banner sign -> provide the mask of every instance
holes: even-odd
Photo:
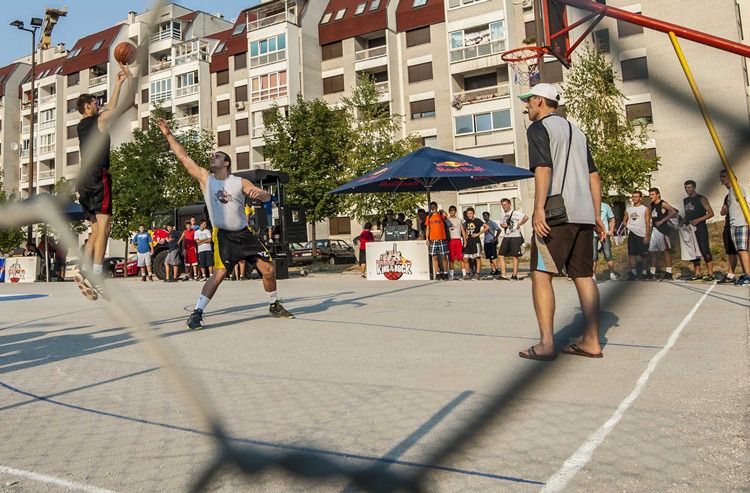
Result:
[[[22,283],[33,282],[36,280],[40,266],[39,257],[35,256],[31,257],[10,257],[5,259],[5,283]]]
[[[366,243],[367,280],[405,281],[412,280],[430,280],[429,265],[429,259],[427,242],[423,240],[416,241],[376,242],[370,242]]]

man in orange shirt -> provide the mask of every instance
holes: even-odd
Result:
[[[448,245],[444,218],[438,210],[438,206],[436,202],[430,202],[430,212],[425,220],[426,230],[426,236],[429,246],[429,253],[432,258],[433,271],[435,274],[435,280],[448,280],[448,274],[442,270],[442,266],[446,264],[446,257],[448,254]]]

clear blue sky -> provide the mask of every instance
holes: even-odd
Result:
[[[2,0],[2,11],[0,15],[0,46],[4,47],[0,54],[0,66],[4,66],[21,57],[31,53],[31,37],[29,33],[20,31],[8,24],[16,19],[22,20],[28,27],[31,17],[44,17],[45,7],[61,8],[65,4],[68,8],[68,16],[60,19],[54,30],[52,37],[53,44],[64,42],[70,49],[79,38],[106,28],[126,19],[128,11],[142,12],[149,9],[153,2],[148,0],[128,0],[124,1],[110,0]],[[221,12],[228,21],[234,19],[244,9],[260,2],[258,0],[183,0],[169,3],[176,3],[187,8],[212,13]]]

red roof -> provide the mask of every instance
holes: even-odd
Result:
[[[177,20],[188,22],[192,22],[195,18],[200,12],[198,11],[193,11],[176,18],[178,19]]]
[[[109,60],[110,46],[123,27],[122,23],[105,30],[92,34],[78,40],[70,51],[70,55],[76,53],[76,50],[81,50],[75,56],[66,58],[63,67],[63,74],[66,75],[73,73],[105,63]],[[101,45],[95,50],[92,49],[101,41]]]
[[[417,7],[413,7],[413,0],[400,0],[396,13],[397,32],[402,32],[430,25],[442,23],[445,21],[445,14],[443,0],[428,0],[425,5]]]
[[[35,72],[36,80],[63,72],[57,70],[62,67],[65,61],[65,56],[61,56],[52,60],[36,65]],[[31,73],[30,71],[23,80],[21,84],[25,84],[31,80]]]
[[[219,40],[219,49],[212,56],[210,66],[210,72],[213,73],[228,69],[228,62],[229,56],[248,52],[248,46],[246,29],[237,34],[233,34],[238,25],[246,24],[248,15],[248,8],[240,13],[232,28],[209,36],[207,36]]]
[[[387,28],[387,6],[390,0],[381,0],[376,9],[371,10],[372,5],[375,0],[330,0],[321,20],[329,16],[328,22],[319,24],[319,41],[321,45],[369,33]],[[355,15],[358,6],[365,4],[364,9],[360,15]],[[342,19],[335,20],[337,13],[345,8]]]
[[[7,80],[6,79],[10,77],[19,65],[18,63],[14,63],[1,68],[0,69],[0,97],[3,97],[5,93],[5,89]]]

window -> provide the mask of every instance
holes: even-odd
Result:
[[[625,81],[648,78],[648,74],[647,57],[640,57],[627,60],[622,60],[621,62],[622,80]]]
[[[468,76],[464,78],[464,90],[467,91],[497,86],[498,82],[496,72],[489,73],[470,77]]]
[[[219,116],[228,115],[230,112],[230,102],[227,98],[226,100],[218,101],[217,104],[217,115]]]
[[[354,13],[355,16],[360,15],[364,12],[366,6],[366,2],[358,5],[357,6]]]
[[[563,66],[559,61],[555,60],[549,62],[545,62],[543,67],[544,73],[544,82],[549,83],[555,83],[563,81]]]
[[[326,60],[338,58],[343,56],[343,50],[342,41],[337,41],[337,42],[326,44],[322,46],[322,60]]]
[[[437,148],[437,136],[429,136],[421,138],[421,142],[422,146],[427,147]]]
[[[70,59],[74,58],[80,54],[81,50],[81,48],[77,48],[70,52],[66,58],[69,59]]]
[[[654,148],[646,148],[648,149],[643,149],[642,148],[641,153],[644,158],[644,159],[652,161],[656,160],[658,156],[657,157],[656,149]]]
[[[653,118],[652,113],[651,102],[646,102],[629,105],[626,105],[626,116],[628,120],[638,124],[649,124],[653,123]]]
[[[67,100],[67,113],[72,113],[77,111],[77,98],[75,99],[71,99]]]
[[[412,6],[413,8],[423,6],[427,4],[427,0],[413,0],[413,4]]]
[[[248,118],[242,118],[244,119],[239,119],[235,121],[235,135],[239,136],[249,135],[249,129]]]
[[[433,78],[432,69],[432,62],[429,62],[421,64],[413,65],[408,67],[408,77],[409,83],[413,83],[422,81],[426,80],[430,80]]]
[[[247,58],[246,53],[239,53],[241,54],[234,55],[234,69],[236,70],[243,69],[247,67]]]
[[[243,86],[239,86],[235,87],[235,101],[248,101],[248,94],[247,85],[241,85]]]
[[[77,130],[77,125],[69,125],[71,126],[67,126],[67,130],[66,135],[67,139],[75,139],[78,137]]]
[[[344,74],[326,78],[323,79],[323,94],[329,94],[344,91]]]
[[[536,28],[536,22],[533,20],[524,23],[524,28],[525,36],[524,43],[532,41],[535,42],[537,37]]]
[[[250,156],[249,152],[238,152],[235,159],[236,165],[236,169],[241,170],[250,168]]]
[[[504,129],[511,127],[511,119],[509,110],[503,110],[490,113],[485,113],[455,117],[455,131],[456,135],[471,134],[475,133],[486,132]]]
[[[285,34],[284,33],[262,40],[256,41],[252,41],[250,45],[251,67],[253,67],[275,62],[286,58],[286,51]]]
[[[382,0],[372,0],[369,10],[372,11],[376,10],[379,8],[381,1]]]
[[[223,51],[226,46],[226,42],[222,41],[217,46],[215,53],[219,53]]]
[[[171,89],[171,78],[167,78],[156,81],[151,82],[149,91],[150,97],[150,102],[153,103],[168,100],[172,98]]]
[[[619,38],[622,38],[634,35],[643,33],[643,26],[623,21],[618,19],[617,22],[618,34]]]
[[[180,88],[192,86],[199,84],[198,77],[198,71],[193,71],[195,72],[190,72],[183,74],[178,75],[176,79],[177,79],[177,87]]]
[[[149,117],[147,116],[141,118],[141,130],[145,132],[148,131],[149,127]]]
[[[345,14],[347,9],[341,9],[337,11],[335,17],[334,16],[334,21],[337,21],[343,18]]]
[[[229,129],[225,131],[219,131],[217,135],[217,142],[218,146],[229,146],[231,142],[230,133]]]
[[[326,13],[325,13],[321,21],[321,24],[325,24],[329,22],[331,18],[332,14],[332,12],[328,12]]]
[[[244,22],[242,22],[236,26],[232,34],[234,36],[243,33],[246,27],[246,23]]]
[[[464,30],[454,31],[450,33],[450,61],[455,62],[473,58],[481,57],[499,53],[505,49],[505,39],[506,35],[504,21],[499,21],[488,24],[477,26]]]
[[[431,40],[430,35],[430,26],[425,26],[420,28],[414,29],[406,32],[406,43],[407,47],[409,47],[427,43],[430,43]]]
[[[431,99],[416,101],[410,103],[411,115],[411,119],[418,119],[435,116],[435,99]]]
[[[599,53],[610,53],[610,46],[609,29],[602,29],[594,32],[594,36],[595,44],[596,48]]]
[[[79,84],[80,78],[80,72],[76,72],[69,74],[67,77],[67,87],[75,86],[75,85]]]
[[[41,124],[42,124],[55,121],[55,109],[54,108],[50,109],[44,110],[40,112],[40,120]]]
[[[216,80],[217,86],[219,86],[224,85],[229,83],[229,74],[228,70],[221,70],[216,73]]]
[[[69,166],[78,165],[80,161],[79,151],[75,151],[71,152],[67,152],[66,155],[66,165]]]
[[[149,94],[149,89],[147,88],[145,88],[141,90],[141,103],[144,104],[148,102]]]
[[[351,235],[351,219],[348,217],[329,217],[329,231],[331,235]],[[331,241],[332,246],[340,248],[344,246],[337,242]]]
[[[100,40],[95,43],[92,49],[92,51],[96,51],[97,50],[102,46],[103,42],[103,41]]]
[[[251,98],[253,102],[258,101],[275,99],[287,95],[287,75],[286,70],[262,75],[251,79]]]

